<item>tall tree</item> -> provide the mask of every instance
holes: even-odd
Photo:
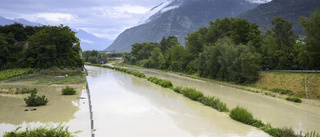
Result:
[[[317,9],[316,11],[312,13],[310,18],[302,17],[300,19],[300,23],[299,21],[300,26],[303,26],[304,34],[305,32],[306,36],[304,40],[306,44],[305,50],[304,50],[308,55],[309,58],[308,69],[320,69],[320,9]]]
[[[160,43],[160,48],[163,54],[164,53],[165,53],[166,50],[175,45],[179,44],[178,39],[177,37],[173,36],[168,36],[167,40],[164,36],[162,39]]]
[[[274,37],[276,41],[277,45],[277,52],[282,55],[279,56],[280,61],[278,66],[281,66],[277,69],[291,69],[291,67],[293,64],[294,57],[293,55],[294,45],[296,41],[297,36],[294,33],[292,29],[292,27],[293,23],[279,16],[277,16],[272,20],[272,24],[273,26],[272,30],[274,33]]]

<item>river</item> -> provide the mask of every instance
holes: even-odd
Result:
[[[295,132],[297,133],[309,131],[315,131],[320,133],[320,107],[311,105],[306,103],[296,103],[284,100],[276,97],[264,96],[260,94],[254,93],[233,88],[219,84],[211,82],[193,79],[186,77],[170,73],[163,72],[161,71],[148,69],[138,68],[131,68],[129,69],[137,70],[146,74],[147,77],[155,76],[161,79],[166,79],[172,81],[173,85],[176,86],[194,87],[198,90],[204,93],[204,95],[214,96],[220,98],[221,101],[226,103],[229,108],[233,108],[238,105],[247,108],[251,113],[252,111],[254,117],[266,123],[271,123],[272,126],[277,127],[292,127]]]
[[[95,136],[100,137],[104,136],[121,137],[130,137],[134,136],[143,137],[201,137],[224,136],[268,136],[266,133],[253,127],[246,125],[231,119],[227,114],[219,112],[211,108],[189,99],[180,94],[176,93],[171,90],[163,88],[148,81],[122,72],[104,68],[89,66],[85,66],[88,71],[89,75],[87,78],[91,95],[93,110],[94,127],[97,131],[94,131]]]

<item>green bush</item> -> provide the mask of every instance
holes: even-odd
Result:
[[[250,121],[252,121],[253,117],[252,113],[248,112],[247,109],[237,106],[237,107],[231,110],[230,115],[231,118],[238,121],[246,124],[250,124]]]
[[[37,96],[36,93],[37,95],[37,90],[34,90],[28,98],[24,98],[25,103],[26,101],[27,106],[37,106],[46,105],[48,102],[47,97],[46,99],[44,95],[42,96]]]
[[[296,135],[292,129],[293,128],[274,128],[270,126],[272,125],[268,124],[263,127],[261,129],[265,132],[272,136],[277,137],[296,137],[299,135]]]
[[[302,101],[300,98],[296,97],[287,97],[286,100],[294,102],[301,103]]]
[[[182,86],[178,86],[178,87],[173,88],[173,92],[174,91],[178,93],[181,93],[183,89],[183,87]]]
[[[165,88],[172,88],[173,86],[172,82],[168,80],[160,80],[158,83],[159,85]]]
[[[198,91],[194,88],[184,88],[181,93],[185,96],[195,101],[201,101],[199,100],[203,97],[203,93],[202,93]]]
[[[158,80],[159,81],[156,77],[150,77],[146,80],[153,82],[152,83],[158,84]]]
[[[215,109],[216,109],[221,112],[227,112],[229,111],[227,107],[226,103],[221,102],[219,98],[211,97],[207,96],[209,97],[202,97],[199,101],[203,104],[207,106],[209,106]]]
[[[22,127],[19,127],[15,130],[10,132],[6,132],[3,136],[4,137],[72,137],[72,134],[69,130],[68,132],[68,127],[66,127],[59,125],[59,126],[55,128],[53,127],[48,128],[46,127],[40,127],[32,129],[26,128],[26,131],[17,131]]]
[[[62,95],[75,95],[76,94],[76,90],[75,89],[68,86],[66,88],[62,89]]]

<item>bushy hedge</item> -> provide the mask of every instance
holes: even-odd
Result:
[[[62,89],[62,95],[75,95],[76,94],[76,90],[75,89],[68,86],[66,88]]]
[[[48,99],[44,97],[46,96],[42,95],[44,96],[37,96],[36,93],[37,95],[37,90],[34,90],[28,98],[24,98],[25,103],[26,101],[27,106],[37,106],[46,105],[48,103]]]
[[[159,85],[165,88],[173,88],[173,85],[171,81],[167,80],[159,79],[155,77],[150,77],[146,79],[151,82]]]
[[[187,87],[183,89],[181,93],[185,96],[195,101],[200,101],[203,96],[203,93],[202,93],[198,91],[194,88],[189,88]]]
[[[301,103],[302,101],[300,98],[296,97],[287,97],[286,100],[298,103]]]
[[[231,118],[240,122],[247,124],[249,124],[252,119],[253,119],[253,117],[252,113],[248,112],[247,109],[237,106],[237,107],[231,110],[230,115]]]
[[[221,112],[227,112],[230,110],[227,107],[226,103],[222,102],[221,102],[219,98],[213,97],[207,96],[209,97],[202,97],[200,100],[201,103],[207,106],[209,106],[215,109],[216,109]]]

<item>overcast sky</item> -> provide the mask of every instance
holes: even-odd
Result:
[[[132,27],[138,24],[143,15],[147,12],[153,7],[167,0],[1,0],[0,5],[0,16],[11,19],[22,18],[27,20],[33,22],[50,25],[55,25],[64,24],[76,29],[82,29],[95,35],[99,37],[108,39],[113,40],[123,31],[128,28]]]

